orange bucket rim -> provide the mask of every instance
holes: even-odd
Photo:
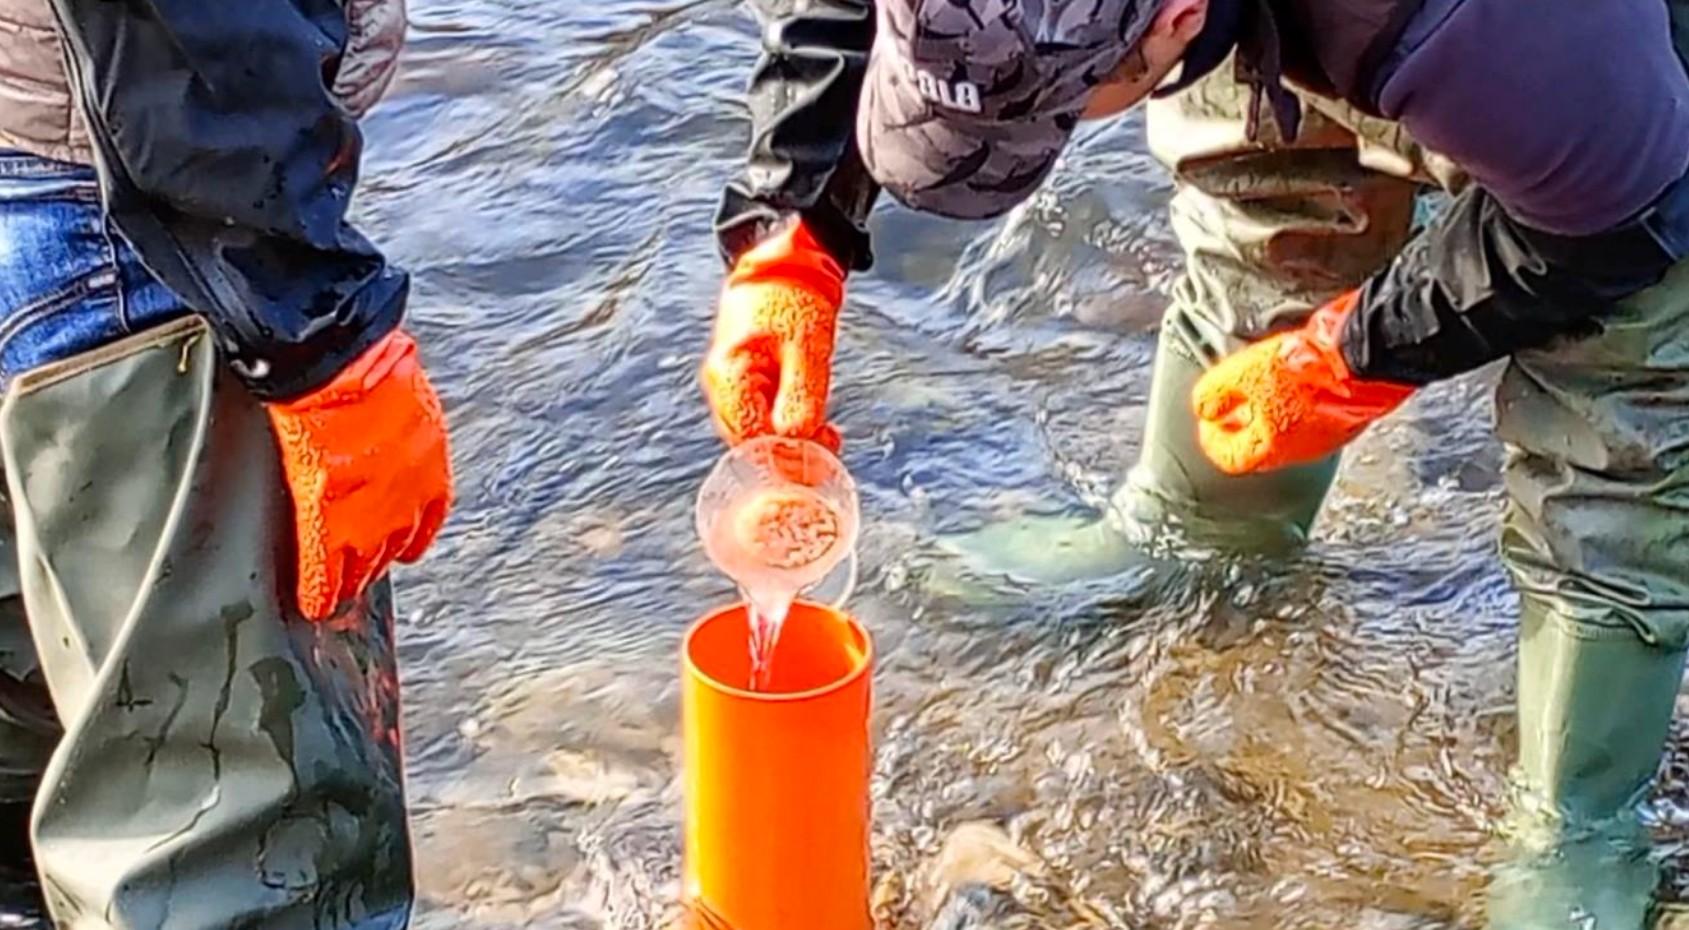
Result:
[[[763,703],[793,703],[820,698],[850,687],[871,670],[876,656],[873,638],[865,626],[853,616],[836,607],[799,599],[792,604],[793,608],[804,607],[840,617],[865,646],[861,657],[849,673],[830,683],[809,690],[793,692],[776,692],[754,691],[729,685],[703,671],[693,660],[692,644],[695,637],[704,627],[730,613],[748,610],[748,604],[744,602],[726,606],[705,615],[692,624],[682,640],[682,656],[685,673],[713,690],[732,698]]]

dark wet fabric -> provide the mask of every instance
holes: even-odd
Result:
[[[15,148],[43,157],[89,165],[93,158],[82,117],[66,73],[63,50],[50,0],[0,0],[0,147]],[[350,32],[346,55],[334,78],[334,93],[348,111],[359,117],[381,97],[393,77],[406,30],[405,0],[346,0],[343,4]]]
[[[1278,11],[1285,76],[1311,90],[1341,99],[1368,115],[1380,115],[1374,93],[1383,66],[1390,57],[1401,34],[1426,6],[1423,0],[1270,0],[1267,4]]]
[[[41,774],[62,734],[36,655],[25,616],[17,570],[16,546],[8,507],[0,508],[0,599],[0,806],[27,809],[35,796]],[[5,834],[0,832],[0,850],[8,848]],[[20,859],[27,848],[27,836],[18,852]]]
[[[84,104],[108,210],[154,274],[210,322],[226,361],[257,397],[282,400],[310,392],[398,325],[405,309],[409,279],[345,219],[360,167],[362,137],[354,117],[339,105],[331,89],[350,37],[345,11],[337,0],[296,0],[210,4],[186,0],[160,0],[146,4],[83,0],[52,0],[67,43],[73,81]]]
[[[42,900],[29,840],[30,804],[0,802],[0,926],[32,926],[41,922],[45,915],[45,904]]]
[[[403,783],[391,596],[385,581],[328,623],[308,624],[291,609],[289,506],[264,410],[225,370],[202,320],[187,318],[18,378],[0,408],[0,441],[34,657],[64,733],[40,774],[32,827],[36,862],[54,922],[74,928],[398,928],[407,921],[414,895]],[[0,760],[34,748],[0,733]]]
[[[730,264],[795,214],[801,214],[827,250],[849,270],[868,270],[873,260],[865,221],[880,190],[865,169],[854,136],[857,109],[875,27],[871,0],[751,0],[749,4],[763,30],[763,47],[747,89],[751,133],[745,173],[728,182],[714,224],[723,258]]]
[[[1610,231],[1588,236],[1561,236],[1538,231],[1515,221],[1486,189],[1475,187],[1466,192],[1382,274],[1369,281],[1343,335],[1342,349],[1351,369],[1360,377],[1423,385],[1556,340],[1601,332],[1616,302],[1659,283],[1669,268],[1685,255],[1674,243],[1689,239],[1689,176],[1684,177],[1648,215]]]

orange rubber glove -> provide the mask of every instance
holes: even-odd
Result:
[[[453,499],[451,465],[442,407],[417,357],[416,343],[407,335],[396,330],[356,359],[325,386],[295,401],[267,405],[293,504],[297,545],[297,595],[299,610],[310,620],[327,620],[340,604],[361,594],[372,581],[384,575],[393,561],[414,562],[428,549],[444,521]]]
[[[1339,339],[1345,322],[1358,303],[1359,291],[1352,291],[1319,308],[1300,329],[1266,338],[1223,359],[1201,377],[1192,392],[1199,442],[1206,456],[1223,472],[1236,475],[1313,462],[1326,458],[1357,437],[1369,424],[1393,410],[1411,395],[1415,388],[1390,382],[1355,379],[1340,351]]]
[[[840,435],[825,421],[837,320],[844,289],[844,271],[800,221],[742,255],[728,278],[719,302],[712,343],[702,370],[702,383],[719,431],[729,444],[769,434],[816,441],[838,452]]]

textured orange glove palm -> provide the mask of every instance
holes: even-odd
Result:
[[[825,420],[837,321],[844,288],[844,271],[799,221],[770,237],[740,257],[728,279],[719,302],[712,344],[702,370],[702,383],[719,431],[730,445],[768,434],[818,441],[837,452],[840,436]]]
[[[1344,323],[1358,303],[1359,291],[1352,291],[1319,308],[1301,328],[1259,341],[1223,359],[1200,378],[1193,391],[1199,443],[1207,456],[1223,473],[1242,474],[1313,462],[1326,458],[1357,437],[1371,423],[1396,408],[1414,392],[1412,387],[1391,382],[1360,380],[1352,375],[1338,345]]]
[[[416,343],[397,330],[356,359],[323,388],[291,402],[267,405],[292,499],[295,520],[298,608],[308,619],[323,620],[385,573],[393,561],[415,562],[432,543],[451,505],[453,494],[448,442],[441,405],[417,357]]]

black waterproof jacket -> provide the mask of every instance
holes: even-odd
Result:
[[[318,387],[399,324],[407,304],[408,278],[345,219],[358,176],[363,140],[356,122],[329,93],[348,40],[348,23],[338,0],[51,0],[67,45],[70,71],[87,118],[108,211],[151,271],[208,321],[233,369],[258,397],[268,400],[291,399]]]

